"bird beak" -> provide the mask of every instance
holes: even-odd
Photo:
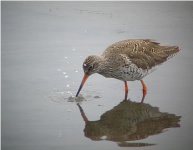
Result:
[[[88,78],[90,76],[88,74],[84,74],[84,76],[81,83],[76,95],[76,98],[79,94],[79,93],[81,90],[84,84]]]

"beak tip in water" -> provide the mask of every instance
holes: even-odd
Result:
[[[87,79],[88,79],[89,75],[85,74],[83,78],[79,88],[76,94],[76,96],[77,98],[83,86]]]

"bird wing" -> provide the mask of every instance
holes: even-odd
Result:
[[[108,47],[102,55],[106,58],[110,58],[111,59],[117,55],[125,55],[129,60],[140,68],[145,69],[151,69],[151,68],[164,62],[169,58],[179,51],[179,48],[176,46],[160,46],[160,43],[158,43],[154,41],[149,39],[144,39],[146,40],[126,40],[115,43]]]

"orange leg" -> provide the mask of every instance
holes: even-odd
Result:
[[[142,104],[144,101],[145,97],[147,93],[147,87],[144,82],[143,80],[140,80],[143,87],[143,96],[141,102]]]
[[[125,85],[125,100],[127,100],[128,92],[128,86],[127,81],[124,81]]]

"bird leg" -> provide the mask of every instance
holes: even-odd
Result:
[[[128,86],[127,81],[124,81],[125,85],[125,100],[127,100],[128,92]]]
[[[141,102],[142,104],[144,101],[145,97],[147,93],[147,87],[142,79],[141,81],[140,79],[143,89],[143,96]]]

